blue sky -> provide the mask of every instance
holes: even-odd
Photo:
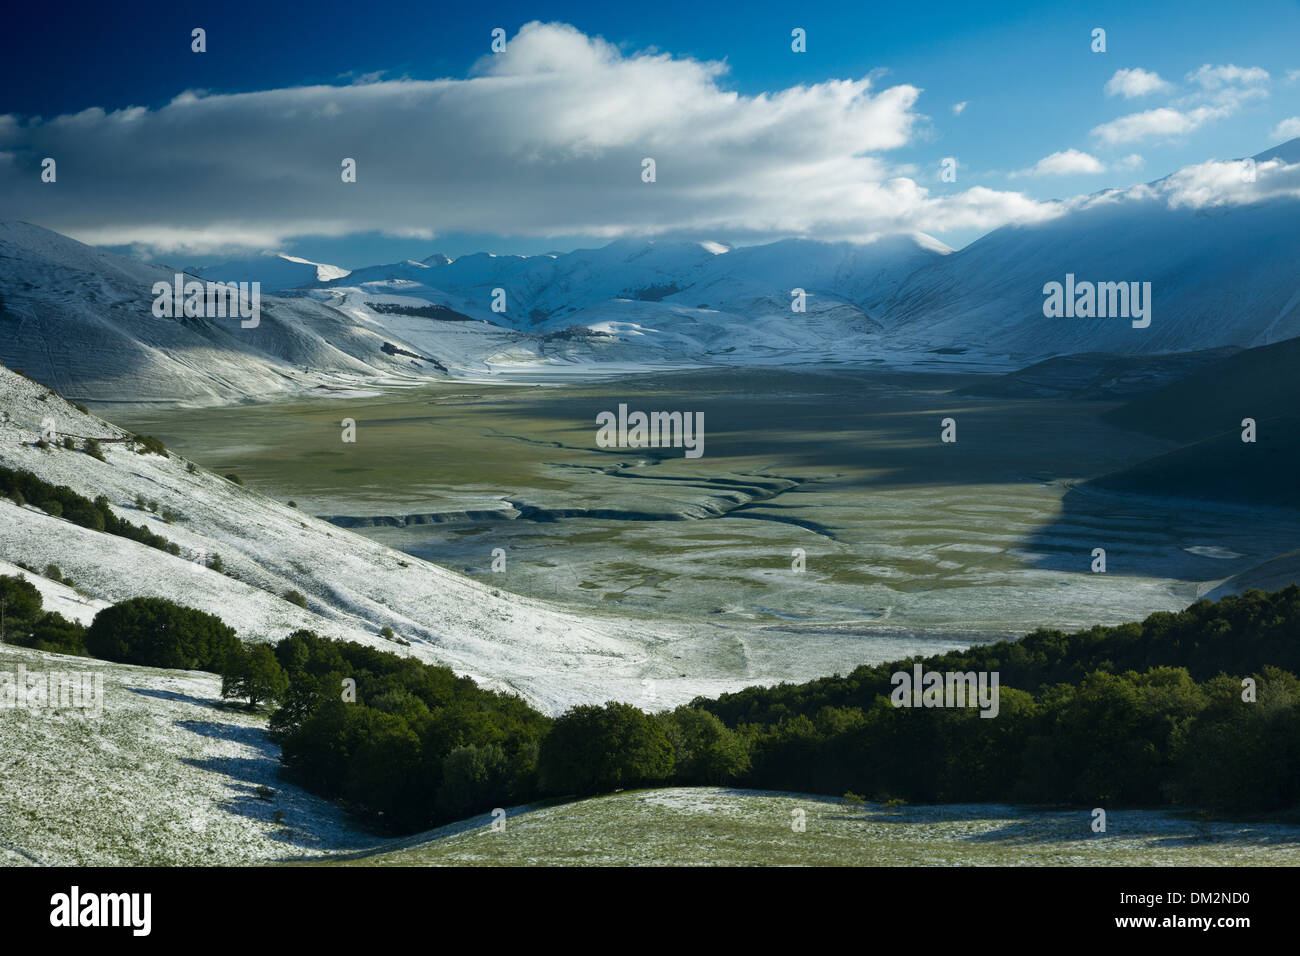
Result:
[[[1026,211],[1008,195],[1039,203],[1153,179],[1186,165],[1250,155],[1275,144],[1274,134],[1300,114],[1300,3],[1257,0],[1246,7],[1221,4],[134,4],[120,10],[28,9],[23,24],[0,35],[0,205],[16,208],[21,218],[143,254],[191,260],[271,242],[286,251],[351,267],[442,251],[517,252],[592,246],[621,235],[693,236],[699,229],[733,242],[762,241],[784,233],[852,237],[852,223],[813,207],[844,205],[846,197],[812,197],[805,216],[788,204],[767,208],[765,188],[821,193],[818,185],[845,176],[910,181],[908,199],[896,188],[846,198],[861,205],[863,232],[922,227],[955,247]],[[677,62],[725,63],[704,85],[683,79],[681,92],[716,99],[700,119],[723,115],[720,128],[735,128],[697,167],[690,158],[690,129],[659,136],[661,124],[629,125],[627,153],[578,132],[571,143],[502,134],[516,164],[529,164],[518,194],[493,199],[517,176],[511,165],[484,168],[483,153],[456,155],[468,133],[478,135],[461,103],[447,105],[438,93],[408,117],[387,97],[368,126],[361,172],[353,194],[342,197],[321,179],[319,202],[265,185],[267,167],[283,164],[284,184],[305,164],[316,168],[313,156],[290,147],[278,154],[265,142],[273,125],[249,123],[232,94],[482,76],[493,27],[504,27],[512,41],[529,21],[569,24],[583,37],[604,39],[624,58],[657,51]],[[746,116],[792,88],[871,77],[869,96],[905,87],[917,92],[881,121],[880,141],[856,142],[847,125],[877,116],[839,103],[834,95],[769,118],[763,131]],[[601,182],[603,169],[589,150],[626,165],[636,152],[663,159],[657,193],[605,191],[584,210],[579,192],[582,176]],[[227,108],[211,111],[215,146],[168,116],[167,106],[187,90]],[[262,178],[252,184],[211,157],[224,141],[234,153],[241,144],[241,129],[259,129]],[[115,154],[122,128],[174,122],[197,144],[191,154],[151,158],[167,151],[160,133]],[[94,107],[113,112],[143,106],[144,118],[116,124],[87,119],[81,141],[46,123]],[[529,95],[526,77],[507,101],[483,101],[483,128],[526,121],[513,111]],[[807,147],[817,158],[786,178],[779,174],[781,136],[799,141],[808,110]],[[24,173],[38,154],[59,147],[69,160],[61,165],[58,193]],[[563,184],[557,180],[553,213],[537,200],[549,183],[537,165],[577,164]],[[427,180],[417,166],[393,159],[404,143],[438,156]],[[128,204],[132,182],[150,178],[169,202]],[[208,30],[208,52],[193,54],[188,36],[194,25]],[[1142,70],[1125,94],[1107,83],[1121,70]],[[734,180],[737,192],[706,214],[703,196],[717,196]],[[477,207],[452,209],[441,188],[472,198]],[[807,53],[792,53],[789,31],[807,30]],[[1091,30],[1107,30],[1105,54],[1091,51]],[[750,182],[747,156],[772,148]],[[607,84],[603,67],[588,74],[593,97]],[[1073,150],[1039,175],[1028,174],[1043,158]],[[957,160],[957,181],[942,182],[941,161]],[[341,134],[334,155],[364,152]],[[334,126],[346,131],[353,115],[347,100]],[[913,211],[893,218],[883,208],[895,200]],[[386,235],[385,217],[413,212]],[[508,203],[528,207],[515,228]],[[1143,132],[1144,122],[1173,124],[1163,132]],[[256,193],[256,205],[242,210],[236,198]],[[112,155],[111,176],[92,157]],[[479,104],[480,95],[468,86],[457,95]],[[311,139],[285,124],[286,140]]]

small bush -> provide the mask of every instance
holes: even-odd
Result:
[[[43,576],[55,582],[63,582],[63,576],[60,568],[56,565],[51,563],[47,565],[44,571]]]
[[[75,441],[69,436],[65,436],[62,440],[62,447],[67,450],[75,450]]]
[[[61,503],[55,500],[49,500],[40,505],[41,509],[47,513],[55,517],[63,517],[63,508]]]
[[[192,474],[196,473],[197,468],[194,462],[187,462],[186,467],[187,473]]]
[[[93,438],[88,438],[85,442],[83,450],[92,457],[105,462],[103,451],[99,442]]]
[[[225,567],[223,560],[219,554],[212,554],[207,563],[207,567],[219,573],[223,572]]]
[[[39,439],[35,442],[35,447],[42,450],[46,450],[50,448],[50,443],[43,438]]]
[[[296,590],[290,590],[284,594],[285,600],[302,608],[307,609],[307,599],[302,593]]]
[[[164,457],[168,457],[165,447],[162,441],[153,436],[137,434],[133,436],[136,443],[140,446],[136,452],[140,454],[155,454]]]
[[[176,512],[169,508],[165,508],[162,512],[162,517],[165,522],[172,525],[179,517]]]
[[[395,639],[395,633],[390,626],[383,626],[380,631],[380,635],[386,639],[391,640]]]
[[[244,484],[241,478],[236,473],[230,473],[225,475],[225,479],[237,485],[242,486]]]

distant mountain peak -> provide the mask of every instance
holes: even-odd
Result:
[[[315,267],[317,275],[317,281],[326,282],[345,277],[351,274],[351,270],[336,266],[316,262],[282,253],[277,253],[278,257],[292,263],[306,265]]]

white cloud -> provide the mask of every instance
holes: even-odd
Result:
[[[1289,84],[1300,80],[1300,69],[1292,69],[1287,71],[1285,82]]]
[[[1181,98],[1164,107],[1127,115],[1095,127],[1091,132],[1100,142],[1110,146],[1153,138],[1170,138],[1188,134],[1207,124],[1234,114],[1248,103],[1267,97],[1269,74],[1263,68],[1205,64],[1186,74],[1186,80],[1198,88],[1193,94]],[[1107,93],[1121,92],[1128,96],[1126,89],[1148,86],[1159,76],[1140,70],[1119,70],[1107,84]]]
[[[1010,174],[1011,178],[1027,176],[1050,176],[1099,174],[1106,170],[1105,165],[1095,157],[1087,153],[1072,148],[1064,151],[1059,151],[1041,159],[1033,167]]]
[[[952,105],[951,110],[954,115],[961,115],[968,105],[968,101],[962,101]]]
[[[1105,93],[1109,96],[1121,95],[1126,98],[1134,98],[1158,92],[1167,92],[1172,89],[1172,85],[1160,77],[1157,73],[1138,68],[1118,69],[1105,86]]]
[[[1216,89],[1230,85],[1254,85],[1266,82],[1269,78],[1268,72],[1260,67],[1239,67],[1231,64],[1215,66],[1204,64],[1198,69],[1187,74],[1186,79],[1190,82],[1198,84],[1206,89]]]
[[[1291,117],[1282,120],[1274,129],[1270,134],[1270,139],[1278,141],[1289,140],[1300,136],[1300,117]]]
[[[691,234],[745,240],[796,234],[848,239],[887,231],[981,228],[1056,215],[1057,208],[1015,193],[976,189],[934,197],[880,155],[910,142],[925,118],[913,110],[921,91],[906,83],[877,89],[872,77],[828,81],[749,96],[725,88],[726,65],[657,53],[622,54],[613,45],[563,24],[529,23],[498,54],[484,57],[466,79],[421,80],[365,78],[366,82],[222,95],[187,92],[157,110],[88,111],[47,120],[0,120],[0,149],[18,154],[18,162],[0,166],[0,210],[88,240],[195,252],[240,243],[274,249],[303,234],[333,236],[373,230],[402,235],[460,232],[514,236]],[[58,188],[39,183],[39,158],[60,156]],[[357,183],[340,182],[342,158],[357,160]],[[644,157],[656,160],[656,183],[641,182]]]
[[[1228,106],[1202,106],[1186,111],[1165,107],[1128,115],[1098,126],[1091,131],[1094,136],[1107,145],[1115,145],[1159,137],[1169,137],[1187,134],[1210,122],[1228,116],[1233,110]]]
[[[1289,164],[1278,157],[1256,163],[1252,160],[1214,161],[1183,168],[1161,181],[1159,187],[1170,208],[1186,207],[1199,208],[1244,204],[1280,197],[1300,198],[1300,163]]]

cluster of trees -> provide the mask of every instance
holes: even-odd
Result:
[[[974,708],[895,709],[888,700],[893,672],[911,669],[915,660],[858,668],[849,675],[743,691],[692,704],[713,713],[749,743],[751,769],[743,780],[750,785],[838,794],[846,791],[913,801],[1003,800],[1037,802],[1157,804],[1176,802],[1216,809],[1271,810],[1300,805],[1300,603],[1300,587],[1269,593],[1252,591],[1214,603],[1202,600],[1178,614],[1156,613],[1139,623],[1093,628],[1067,635],[1055,630],[924,659],[925,671],[1000,673],[1000,715],[983,720]],[[1253,679],[1253,701],[1242,681]]]
[[[744,742],[713,715],[692,707],[652,716],[631,705],[580,706],[553,720],[515,696],[488,690],[450,670],[353,643],[331,641],[300,630],[276,645],[273,654],[289,683],[269,724],[288,770],[307,788],[344,801],[377,823],[397,831],[414,831],[483,811],[548,796],[584,795],[672,780],[684,783],[724,783],[738,778],[748,766]]]
[[[833,794],[861,793],[882,801],[939,802],[994,801],[1087,805],[1156,805],[1175,803],[1224,810],[1274,810],[1300,805],[1300,683],[1293,674],[1268,666],[1256,679],[1254,702],[1245,700],[1242,680],[1224,675],[1197,683],[1183,667],[1159,667],[1142,673],[1094,671],[1077,684],[1054,684],[1036,693],[1002,686],[997,718],[983,720],[974,708],[896,708],[883,696],[866,707],[825,706],[766,724],[742,724],[736,729],[749,746],[751,769],[742,780],[752,786]]]
[[[102,495],[90,500],[66,486],[55,486],[26,471],[0,467],[0,493],[20,505],[31,503],[51,514],[87,528],[130,539],[174,555],[179,555],[179,546],[139,525],[135,525],[118,518],[113,512],[106,497]]]
[[[517,697],[486,690],[452,671],[356,644],[333,641],[299,630],[275,646],[274,654],[290,683],[270,721],[272,736],[282,747],[282,760],[298,781],[317,792],[342,800],[390,829],[412,831],[487,808],[529,800],[536,795],[539,746],[549,727],[549,720]]]
[[[1274,592],[1250,591],[1215,602],[1201,600],[1178,613],[1156,612],[1141,622],[1112,626],[1097,626],[1071,634],[1042,628],[1016,640],[1007,640],[926,658],[859,667],[846,676],[827,677],[804,683],[751,688],[699,703],[733,726],[742,723],[773,724],[798,714],[811,715],[824,707],[868,708],[876,697],[891,693],[890,675],[922,659],[927,671],[999,671],[1002,683],[1033,692],[1055,683],[1079,684],[1090,672],[1143,672],[1158,666],[1184,667],[1199,682],[1221,673],[1249,675],[1269,665],[1300,674],[1300,588],[1294,585]]]
[[[83,642],[84,627],[78,622],[67,620],[57,613],[43,610],[43,598],[38,589],[24,578],[16,576],[0,576],[0,642],[51,652],[84,656],[86,652]]]

